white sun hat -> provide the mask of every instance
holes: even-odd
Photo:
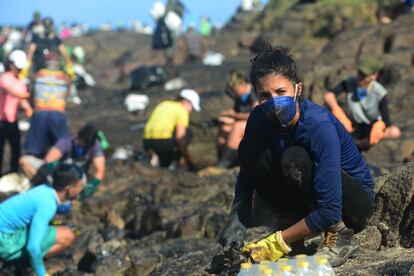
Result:
[[[18,69],[23,69],[27,67],[28,65],[27,57],[24,51],[20,50],[15,50],[11,52],[9,56],[9,61],[13,63]]]
[[[180,93],[180,97],[189,101],[192,105],[195,111],[199,112],[201,110],[200,103],[200,98],[198,94],[195,90],[189,89],[182,89]]]

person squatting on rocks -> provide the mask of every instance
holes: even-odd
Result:
[[[93,195],[97,188],[104,179],[106,168],[106,160],[98,135],[98,130],[93,126],[89,124],[85,124],[79,131],[77,136],[66,136],[58,140],[56,144],[49,150],[44,159],[40,159],[30,155],[21,156],[20,164],[22,169],[32,182],[37,183],[45,181],[48,175],[52,174],[56,166],[60,163],[73,163],[80,167],[86,175],[88,173],[91,163],[94,169],[94,174],[92,179],[88,181],[83,191],[82,197],[87,198]]]
[[[303,84],[297,75],[295,62],[284,48],[269,48],[251,60],[250,79],[260,104],[251,113],[248,120],[244,137],[239,146],[239,157],[241,165],[235,188],[235,195],[228,225],[223,229],[219,240],[225,249],[234,248],[241,248],[241,253],[257,262],[266,259],[274,261],[291,252],[290,244],[320,233],[324,236],[317,253],[326,255],[333,266],[341,265],[355,249],[351,241],[353,234],[365,228],[373,215],[374,201],[373,180],[360,153],[351,136],[340,122],[326,109],[301,96],[303,89]],[[261,216],[263,210],[252,210],[252,203],[256,203],[259,197],[277,220],[274,233],[255,242],[242,246],[246,228],[255,216]],[[267,223],[272,218],[266,217]]]
[[[0,204],[0,259],[6,262],[17,261],[27,257],[26,252],[27,252],[33,270],[37,276],[41,276],[48,275],[43,261],[43,257],[51,257],[61,253],[71,245],[75,239],[75,235],[69,227],[61,226],[50,226],[49,224],[55,215],[59,204],[64,201],[76,198],[83,189],[85,182],[82,171],[78,166],[71,164],[62,164],[57,167],[53,175],[53,185],[42,184],[23,193],[15,195]]]
[[[26,136],[24,146],[25,154],[32,155],[42,159],[49,148],[57,142],[57,140],[68,134],[68,120],[65,112],[66,106],[66,99],[68,95],[71,82],[67,74],[61,70],[61,60],[57,53],[53,52],[49,52],[45,57],[44,67],[37,72],[34,81],[34,107],[35,111],[30,121],[30,127]]]
[[[226,86],[226,91],[234,100],[234,105],[233,109],[222,111],[218,119],[220,126],[217,138],[217,147],[219,160],[218,167],[224,168],[228,168],[236,164],[237,158],[237,151],[239,144],[243,137],[247,120],[250,112],[257,104],[257,100],[254,95],[251,85],[245,75],[241,72],[237,70],[231,70],[228,76]]]
[[[181,156],[185,159],[189,170],[194,171],[196,169],[188,150],[188,145],[192,139],[188,129],[190,121],[190,114],[194,109],[197,113],[201,110],[200,105],[200,98],[196,91],[189,89],[183,89],[180,93],[176,101],[164,101],[157,105],[152,112],[145,126],[144,133],[144,139],[143,144],[145,151],[149,154],[150,160],[150,164],[155,167],[159,166],[174,169],[178,166]]]
[[[27,66],[27,58],[25,53],[20,50],[15,50],[10,53],[8,60],[8,71],[0,77],[0,175],[3,175],[2,166],[5,140],[7,139],[10,145],[11,149],[10,172],[17,172],[19,167],[19,161],[21,148],[20,141],[20,131],[18,127],[17,115],[20,106],[24,108],[26,112],[26,116],[30,118],[32,115],[33,111],[27,99],[30,97],[25,81],[19,77],[21,70]]]
[[[381,68],[381,64],[377,58],[369,56],[365,56],[360,59],[357,66],[358,69],[356,77],[349,77],[341,82],[325,94],[325,103],[335,116],[344,126],[347,131],[352,134],[360,150],[367,150],[372,146],[379,143],[382,139],[398,139],[402,133],[397,126],[392,125],[388,109],[387,90],[377,81],[378,73]],[[338,103],[337,97],[344,92],[346,93],[346,113]]]

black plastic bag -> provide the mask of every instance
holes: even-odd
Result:
[[[152,48],[155,49],[165,49],[171,47],[173,43],[171,33],[164,21],[163,17],[162,19],[158,20],[152,39]]]
[[[152,86],[161,85],[165,83],[168,79],[167,74],[163,68],[159,66],[147,67],[142,66],[136,69],[130,73],[129,78],[129,85],[128,90],[144,90]]]

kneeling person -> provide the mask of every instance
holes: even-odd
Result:
[[[373,213],[374,207],[373,181],[364,161],[351,136],[340,122],[326,109],[301,96],[303,85],[296,73],[296,62],[283,48],[268,49],[252,59],[250,78],[260,105],[251,112],[248,120],[244,137],[239,147],[239,157],[241,165],[235,189],[235,195],[229,223],[221,234],[220,242],[226,247],[241,248],[246,226],[250,226],[250,220],[264,213],[251,206],[259,197],[277,219],[273,226],[276,232],[256,242],[245,246],[240,250],[255,261],[261,261],[262,256],[271,261],[275,261],[292,250],[289,244],[320,233],[325,234],[317,253],[328,256],[333,266],[340,266],[355,249],[352,243],[352,235],[366,227]],[[268,215],[266,223],[272,219]]]
[[[217,145],[219,161],[218,167],[227,168],[234,166],[237,162],[237,149],[243,137],[247,120],[250,112],[257,104],[257,99],[255,98],[253,90],[248,80],[242,72],[233,69],[229,74],[226,85],[228,94],[234,99],[234,108],[221,112],[218,120],[220,124],[220,128],[217,137]]]
[[[90,197],[96,190],[98,186],[103,180],[105,176],[106,165],[105,163],[106,159],[99,140],[98,131],[94,126],[88,124],[80,129],[77,136],[67,136],[60,139],[58,141],[47,153],[44,159],[37,159],[36,157],[27,155],[22,157],[20,161],[20,164],[24,173],[34,182],[38,183],[40,178],[42,182],[45,177],[52,172],[53,172],[54,168],[59,162],[64,163],[72,163],[77,164],[87,175],[90,165],[92,164],[94,168],[94,177],[87,183],[83,193],[84,198]]]
[[[362,58],[358,63],[358,69],[356,77],[351,76],[341,82],[332,89],[332,92],[327,92],[324,97],[327,105],[334,115],[353,136],[360,150],[367,150],[372,146],[377,144],[383,139],[398,139],[402,133],[397,126],[392,124],[389,112],[387,96],[388,92],[377,80],[379,71],[381,67],[380,61],[373,57],[367,56]],[[343,93],[346,93],[346,111],[338,104],[337,97]]]
[[[55,215],[59,204],[64,201],[73,199],[77,197],[84,187],[84,179],[82,170],[74,164],[62,164],[57,167],[53,175],[53,183],[51,186],[44,184],[38,186],[24,193],[13,196],[0,204],[0,259],[7,262],[17,260],[24,258],[24,250],[28,252],[30,259],[31,265],[36,275],[41,276],[46,275],[46,271],[42,257],[50,257],[62,252],[72,244],[75,239],[75,235],[69,227],[60,226],[58,227],[48,225]]]
[[[188,145],[190,142],[190,136],[188,130],[190,120],[189,118],[190,114],[193,110],[200,111],[200,98],[196,91],[189,89],[185,89],[180,92],[179,98],[175,101],[164,101],[157,105],[151,114],[144,130],[144,149],[149,153],[151,160],[151,165],[154,166],[168,167],[178,163],[182,155],[186,160],[189,170],[196,170],[188,150]]]

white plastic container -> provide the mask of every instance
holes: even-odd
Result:
[[[321,258],[316,260],[317,265],[315,269],[315,275],[320,276],[334,276],[335,274],[332,268],[328,262],[327,259],[323,258]]]

